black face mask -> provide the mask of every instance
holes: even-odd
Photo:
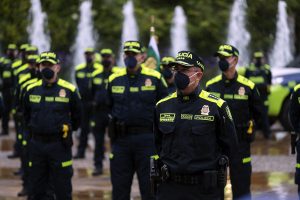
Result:
[[[190,81],[189,76],[186,75],[180,72],[177,72],[175,75],[175,83],[177,87],[179,90],[183,90],[189,85]]]
[[[93,58],[91,57],[86,57],[86,62],[88,63],[92,63],[93,62]]]
[[[54,71],[49,68],[44,68],[41,72],[43,77],[48,80],[52,79],[53,78],[55,74]]]
[[[137,63],[137,61],[135,57],[133,56],[127,56],[124,60],[124,62],[127,68],[128,67],[130,69],[134,69],[136,67]]]
[[[7,54],[7,57],[12,60],[16,59],[15,58],[15,54],[12,52],[11,52]]]
[[[165,79],[169,79],[172,78],[173,74],[171,70],[169,68],[165,68],[162,70],[162,74]]]
[[[227,60],[223,58],[221,58],[218,63],[219,67],[221,71],[225,71],[229,68],[229,64]]]
[[[103,59],[102,64],[104,67],[105,68],[106,68],[110,67],[111,63],[111,61],[109,60],[104,60]]]
[[[256,67],[260,67],[262,64],[261,59],[257,59],[255,63],[255,65]]]

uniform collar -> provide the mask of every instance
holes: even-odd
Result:
[[[188,95],[183,95],[178,89],[177,91],[177,95],[179,100],[183,102],[187,102],[192,101],[196,99],[198,99],[198,97],[201,92],[200,86],[199,84],[197,88],[196,86],[196,88],[192,93]]]
[[[224,74],[223,72],[222,74],[222,80],[225,85],[234,83],[235,82],[236,82],[238,75],[237,70],[234,75],[233,79],[227,79],[225,75]]]

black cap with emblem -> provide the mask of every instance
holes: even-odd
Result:
[[[204,71],[205,66],[202,60],[199,56],[194,53],[190,51],[179,51],[174,62],[172,62],[172,65],[181,65],[185,67],[198,67],[202,69]]]

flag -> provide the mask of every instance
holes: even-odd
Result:
[[[148,46],[147,55],[148,58],[147,59],[145,62],[145,66],[149,67],[150,68],[154,69],[158,71],[160,71],[160,56],[156,40],[154,34],[152,34],[150,38],[150,41]]]

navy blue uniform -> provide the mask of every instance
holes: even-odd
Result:
[[[145,200],[154,198],[150,193],[150,183],[149,178],[150,164],[149,162],[150,156],[154,154],[153,120],[155,103],[167,95],[167,86],[160,73],[151,69],[142,66],[136,73],[132,75],[128,74],[125,68],[116,73],[112,74],[109,78],[108,91],[109,102],[111,107],[111,115],[117,126],[119,127],[116,132],[116,137],[112,142],[112,153],[110,157],[111,175],[111,179],[113,187],[113,200],[129,200],[130,196],[131,186],[134,173],[137,172],[142,199]]]
[[[291,103],[289,111],[289,118],[291,123],[290,123],[296,135],[295,137],[297,137],[296,145],[297,159],[296,169],[295,178],[295,184],[299,185],[298,186],[298,190],[299,200],[300,198],[300,144],[299,140],[300,128],[300,100],[299,102],[300,94],[300,86],[299,84],[295,86],[294,91],[291,97]]]
[[[208,91],[219,97],[223,99],[227,102],[232,114],[238,138],[239,144],[238,149],[242,157],[237,167],[230,170],[232,188],[233,194],[233,199],[241,197],[246,196],[250,198],[251,194],[250,195],[251,175],[252,171],[251,160],[250,144],[254,139],[254,121],[257,122],[265,116],[263,113],[263,104],[254,83],[246,78],[236,73],[232,80],[227,80],[224,74],[218,76],[214,78],[207,82],[206,86]]]
[[[82,157],[84,157],[85,153],[85,150],[87,146],[88,135],[90,131],[90,125],[92,118],[93,108],[92,101],[93,103],[92,81],[92,75],[93,71],[102,67],[103,66],[97,63],[86,64],[84,63],[77,66],[76,65],[75,72],[76,84],[77,84],[80,95],[81,95],[83,108],[82,113],[82,120],[81,127],[80,140],[78,148],[77,156]]]
[[[59,78],[57,82],[50,84],[40,80],[28,86],[27,91],[24,97],[24,114],[25,122],[32,138],[29,145],[30,186],[29,193],[30,198],[35,200],[42,199],[45,194],[50,178],[57,199],[62,200],[72,199],[72,191],[71,178],[73,174],[72,163],[72,156],[71,149],[72,139],[71,132],[79,127],[80,123],[81,108],[79,96],[75,86]]]
[[[221,191],[225,189],[217,183],[217,176],[203,177],[209,172],[213,174],[214,171],[216,174],[219,168],[218,162],[222,154],[230,157],[230,163],[233,164],[237,158],[236,151],[238,144],[233,120],[226,102],[197,87],[194,92],[189,95],[184,95],[175,92],[170,96],[163,99],[157,103],[155,115],[154,126],[155,141],[157,153],[163,164],[167,165],[170,173],[170,180],[164,181],[158,186],[158,199],[166,200],[187,199],[221,199]],[[175,178],[184,175],[186,179],[193,177],[202,180],[197,183],[184,183],[186,180]],[[212,182],[204,182],[209,179]]]
[[[104,143],[105,129],[107,128],[108,124],[108,120],[109,108],[107,104],[107,91],[108,77],[113,73],[118,71],[120,69],[117,67],[113,67],[112,70],[106,71],[101,67],[101,68],[95,70],[92,74],[93,81],[92,84],[92,89],[94,98],[93,121],[93,132],[95,139],[95,140],[94,163],[95,167],[101,169],[103,168],[103,164],[102,161],[104,158]]]

